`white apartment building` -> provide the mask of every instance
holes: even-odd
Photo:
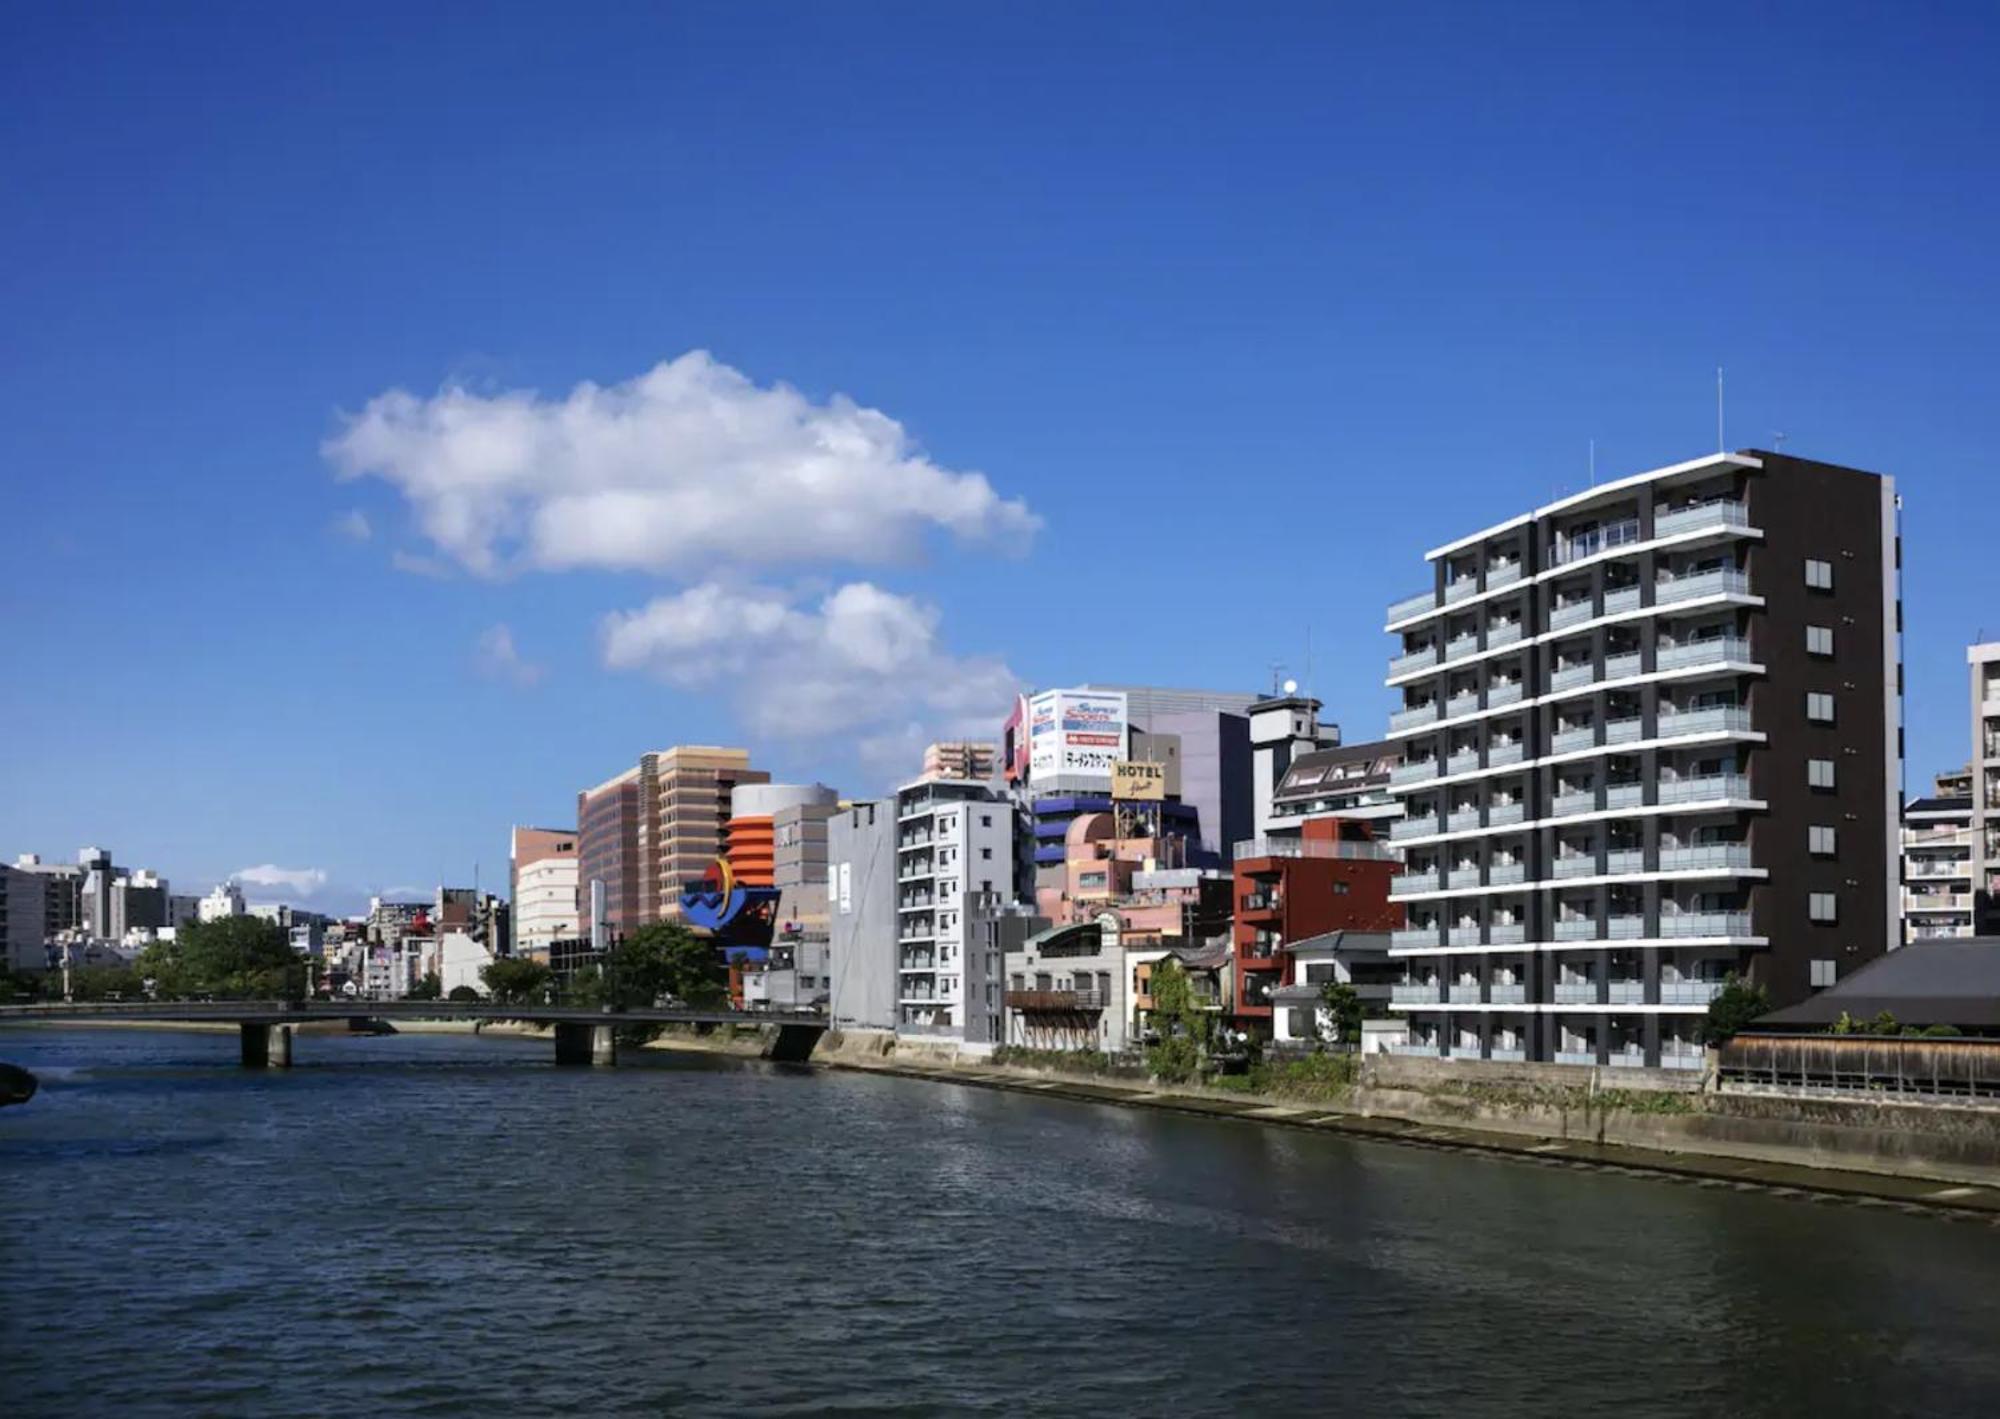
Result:
[[[907,785],[896,794],[896,865],[897,1033],[941,1037],[972,1046],[990,1047],[1001,1040],[1003,1027],[1001,989],[1004,959],[992,949],[993,921],[1015,899],[1020,836],[1016,807],[981,782],[943,779]]]
[[[220,883],[201,899],[197,908],[198,921],[205,923],[244,915],[246,910],[245,899],[239,885],[232,880]]]
[[[2000,642],[1986,642],[1969,647],[1973,744],[1970,782],[1971,832],[1974,864],[1974,935],[2000,934]]]
[[[1904,942],[1974,936],[1974,835],[1972,825],[1971,771],[1937,775],[1934,794],[1911,801],[1905,808],[1902,827],[1903,879],[1901,901]]]
[[[578,837],[573,831],[514,826],[510,846],[512,948],[516,954],[545,954],[553,941],[574,939],[583,935],[579,888],[580,884]]]

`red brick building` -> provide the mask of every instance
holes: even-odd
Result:
[[[1273,989],[1296,983],[1289,944],[1334,931],[1389,932],[1404,924],[1404,909],[1389,900],[1390,883],[1402,866],[1374,836],[1372,823],[1353,819],[1322,818],[1304,822],[1298,840],[1261,839],[1259,855],[1238,857],[1234,867],[1235,1015],[1239,1026],[1261,1036],[1270,1034]]]

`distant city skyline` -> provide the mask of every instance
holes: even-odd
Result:
[[[666,743],[740,745],[776,778],[872,794],[915,776],[932,739],[996,737],[1019,688],[1125,682],[1261,692],[1282,665],[1353,741],[1385,731],[1382,614],[1426,548],[1590,481],[1636,472],[1714,449],[1716,365],[1727,367],[1724,440],[1892,473],[1903,496],[1908,790],[1966,759],[1965,647],[2000,630],[1985,566],[2000,331],[1967,315],[1993,299],[2000,198],[1981,182],[2000,126],[1983,80],[2000,56],[1979,11],[1851,13],[1800,38],[1782,17],[1756,14],[1266,14],[1258,21],[1175,5],[1140,37],[1125,16],[1037,6],[1001,14],[757,13],[703,6],[574,22],[530,9],[493,28],[405,14],[387,47],[349,15],[124,15],[116,32],[60,9],[16,16],[0,64],[1,172],[26,219],[0,232],[0,293],[17,334],[0,349],[1,591],[14,670],[0,684],[0,862],[100,845],[197,892],[235,876],[250,898],[336,911],[447,885],[504,889],[511,824],[569,825],[576,793]]]

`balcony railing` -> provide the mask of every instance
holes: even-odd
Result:
[[[1675,712],[1662,711],[1658,719],[1658,736],[1664,738],[1731,732],[1749,732],[1753,727],[1749,710],[1741,707],[1728,706]]]
[[[1654,523],[1654,537],[1662,538],[1703,529],[1722,527],[1751,531],[1746,505],[1734,499],[1719,499],[1656,515]]]
[[[1498,803],[1490,805],[1487,811],[1487,826],[1492,827],[1506,826],[1524,821],[1526,811],[1524,802],[1516,801],[1505,803]]]
[[[1444,712],[1446,718],[1453,718],[1475,712],[1480,708],[1480,697],[1478,691],[1474,690],[1453,694],[1445,701]]]
[[[1557,1050],[1555,1054],[1554,1062],[1561,1064],[1595,1067],[1598,1063],[1598,1058],[1594,1051]]]
[[[1434,1042],[1415,1042],[1413,1043],[1397,1043],[1390,1046],[1389,1052],[1401,1056],[1438,1058],[1442,1056],[1442,1046]]]
[[[1387,610],[1387,622],[1393,623],[1436,608],[1437,602],[1435,590],[1427,590],[1392,603]]]
[[[1658,647],[1655,664],[1660,672],[1725,661],[1749,662],[1752,656],[1748,639],[1735,636],[1721,636],[1698,641]]]
[[[1498,768],[1522,762],[1525,756],[1524,747],[1519,740],[1506,743],[1497,743],[1490,745],[1487,751],[1487,768]]]
[[[1559,794],[1551,800],[1551,815],[1556,816],[1569,816],[1594,811],[1598,805],[1595,790],[1590,791]]]
[[[1452,926],[1447,931],[1446,944],[1453,947],[1482,945],[1482,929],[1476,924]]]
[[[1592,619],[1594,611],[1594,602],[1589,598],[1553,607],[1548,616],[1549,630],[1557,630]]]
[[[1645,1004],[1645,988],[1643,980],[1633,979],[1612,979],[1607,986],[1607,1002],[1611,1004]]]
[[[1552,987],[1553,1001],[1557,1004],[1596,1004],[1600,998],[1596,981],[1557,981]]]
[[[1645,1064],[1643,1051],[1627,1047],[1613,1050],[1607,1056],[1608,1066],[1614,1068],[1643,1068]]]
[[[1488,988],[1488,1004],[1524,1004],[1526,997],[1525,984],[1520,982],[1507,983],[1493,982]]]
[[[1439,716],[1439,705],[1435,700],[1427,703],[1391,713],[1389,724],[1392,731],[1399,731],[1418,727],[1435,722]]]
[[[1391,1003],[1399,1005],[1417,1005],[1436,1004],[1440,1002],[1440,988],[1437,982],[1424,983],[1391,984]]]
[[[1446,641],[1444,647],[1444,660],[1448,661],[1476,653],[1480,648],[1480,638],[1475,632],[1453,637]]]
[[[1439,776],[1439,761],[1435,758],[1406,761],[1391,770],[1390,781],[1392,786],[1403,786],[1424,781]]]
[[[1599,935],[1596,920],[1588,917],[1558,919],[1553,925],[1553,939],[1559,941],[1582,940],[1596,939]]]
[[[1438,647],[1434,644],[1392,658],[1389,664],[1389,673],[1393,677],[1435,666],[1438,662]]]
[[[1244,894],[1240,897],[1240,907],[1244,912],[1264,913],[1280,910],[1281,898],[1279,894],[1268,892],[1253,892]]]
[[[1487,943],[1495,946],[1524,944],[1526,935],[1526,928],[1521,922],[1490,924],[1487,931]]]
[[[1440,935],[1437,926],[1419,926],[1395,929],[1392,933],[1392,947],[1396,949],[1414,949],[1427,948],[1436,949],[1440,944]]]
[[[1596,664],[1589,662],[1557,668],[1550,675],[1549,687],[1551,694],[1593,683],[1596,678]]]
[[[1479,588],[1476,576],[1466,576],[1447,582],[1443,594],[1444,603],[1453,603],[1477,594]]]
[[[1486,633],[1486,645],[1489,650],[1503,647],[1517,642],[1523,638],[1523,625],[1518,619],[1489,626]]]
[[[1558,731],[1551,736],[1550,748],[1551,754],[1560,754],[1595,747],[1597,730],[1595,725],[1587,725]]]
[[[1488,590],[1496,590],[1504,586],[1513,584],[1519,581],[1522,575],[1522,564],[1518,559],[1507,562],[1500,562],[1489,565],[1486,575],[1486,585]]]
[[[1451,812],[1446,819],[1448,831],[1457,832],[1474,830],[1482,826],[1480,811],[1476,806]]]
[[[1392,823],[1390,831],[1390,838],[1392,842],[1436,834],[1439,830],[1438,820],[1434,815],[1425,817],[1405,818]]]
[[[1663,913],[1660,918],[1659,935],[1665,938],[1748,936],[1752,933],[1751,914],[1747,912],[1718,911],[1714,912],[1693,912]]]
[[[1492,887],[1501,887],[1525,882],[1527,873],[1525,863],[1496,863],[1487,868],[1485,885]]]
[[[1655,604],[1660,605],[1724,594],[1749,595],[1750,591],[1748,575],[1740,571],[1724,569],[1658,580],[1655,587]]]
[[[1399,859],[1384,844],[1373,840],[1331,840],[1296,838],[1258,837],[1234,842],[1233,855],[1237,860],[1262,857],[1395,861]]]
[[[1644,783],[1619,783],[1607,786],[1604,806],[1608,809],[1634,808],[1644,805]]]
[[[1441,878],[1439,873],[1432,871],[1423,873],[1407,873],[1391,880],[1390,897],[1402,897],[1440,890]]]
[[[1604,726],[1606,745],[1612,745],[1637,741],[1643,738],[1644,730],[1643,718],[1636,716],[1607,721]]]
[[[1625,849],[1607,852],[1605,859],[1604,874],[1609,875],[1638,873],[1645,871],[1644,852],[1639,849]]]
[[[1638,519],[1633,517],[1570,536],[1560,542],[1551,550],[1550,565],[1565,565],[1622,546],[1635,544],[1640,540]]]
[[[1524,1050],[1517,1047],[1511,1048],[1495,1045],[1490,1047],[1487,1057],[1490,1061],[1520,1063],[1525,1061],[1526,1055]]]
[[[1662,805],[1729,799],[1747,799],[1750,795],[1750,784],[1746,775],[1726,774],[1658,781],[1657,802]]]
[[[1446,759],[1446,773],[1454,775],[1476,771],[1480,766],[1479,755],[1476,750],[1454,753]]]
[[[1574,855],[1557,857],[1553,863],[1551,875],[1554,879],[1562,879],[1593,876],[1598,875],[1598,865],[1595,853],[1587,852]]]
[[[1474,1004],[1481,1003],[1481,987],[1477,981],[1467,983],[1454,983],[1447,988],[1447,998],[1449,1003],[1460,1004]]]
[[[1643,660],[1640,652],[1629,652],[1608,657],[1604,662],[1602,680],[1617,680],[1629,678],[1643,673]]]
[[[1606,591],[1603,597],[1602,613],[1607,616],[1640,609],[1641,601],[1641,591],[1636,585]]]
[[[1723,982],[1718,980],[1681,980],[1671,981],[1663,979],[1660,986],[1660,1003],[1664,1005],[1707,1005],[1723,990]]]
[[[1489,709],[1498,708],[1518,702],[1523,698],[1523,689],[1522,682],[1517,680],[1489,683],[1486,696],[1486,702]]]
[[[1684,871],[1714,869],[1747,869],[1753,865],[1751,851],[1747,844],[1728,843],[1677,847],[1664,847],[1659,850],[1659,871]]]
[[[1645,918],[1639,914],[1610,915],[1605,922],[1604,938],[1612,940],[1642,938],[1645,934]]]
[[[1026,1012],[1077,1012],[1102,1010],[1110,1004],[1107,994],[1094,990],[1009,990],[1004,993],[1005,1007]]]

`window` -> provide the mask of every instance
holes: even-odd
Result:
[[[1822,825],[1810,825],[1809,830],[1809,852],[1816,856],[1834,856],[1837,852],[1837,835],[1835,827]]]
[[[1824,657],[1834,656],[1833,630],[1829,627],[1808,624],[1806,628],[1806,647],[1809,654]]]
[[[1336,881],[1333,885],[1334,895],[1345,895],[1349,894],[1350,888],[1350,884],[1345,881]]]
[[[1814,959],[1809,962],[1809,983],[1814,988],[1821,988],[1831,986],[1836,983],[1836,961],[1829,959]]]
[[[981,855],[982,859],[990,860],[993,854],[991,847],[981,847]]]
[[[1835,765],[1832,760],[1815,758],[1808,760],[1808,779],[1809,787],[1821,790],[1832,790],[1835,786]]]
[[[982,827],[991,827],[992,823],[992,818],[990,813],[982,813],[980,816],[980,823]]]
[[[1820,692],[1808,692],[1806,696],[1806,712],[1809,720],[1819,723],[1831,724],[1834,720],[1834,702],[1831,694]]]
[[[1838,920],[1835,894],[1828,892],[1811,892],[1809,896],[1809,920],[1818,923],[1832,923]]]
[[[1828,561],[1816,559],[1807,559],[1805,563],[1805,583],[1808,588],[1816,590],[1829,591],[1833,590],[1833,565]]]

